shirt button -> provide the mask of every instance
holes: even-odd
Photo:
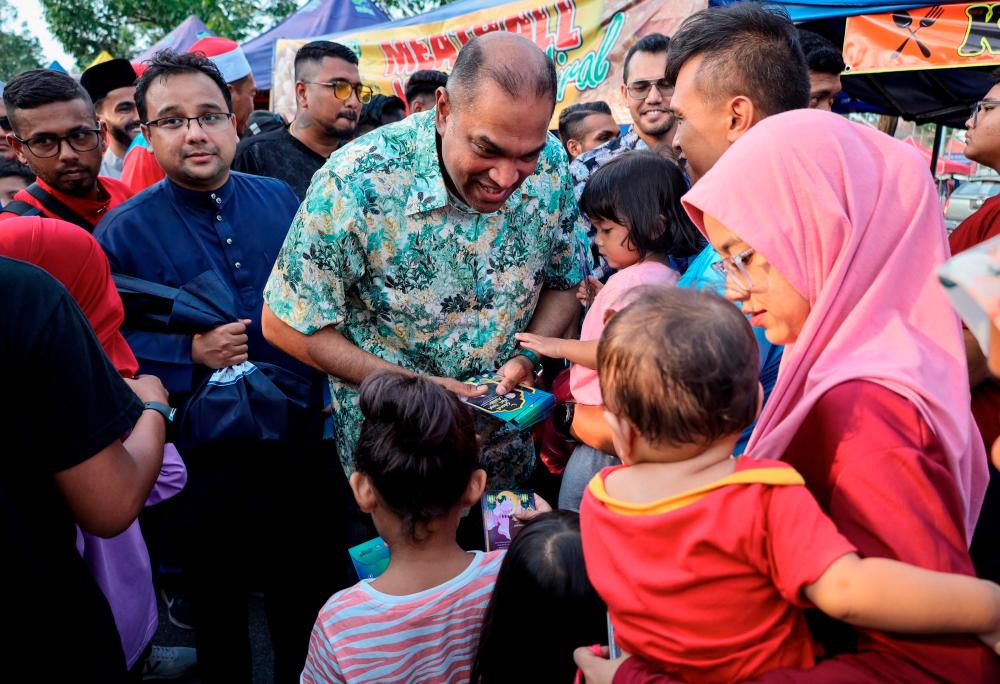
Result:
[[[232,238],[227,238],[226,240],[226,244],[230,246],[233,242]]]
[[[215,200],[217,204],[221,204],[222,202],[221,198],[216,197]]]
[[[217,221],[223,221],[223,219],[222,215],[217,215],[216,217]]]
[[[240,269],[241,267],[241,262],[235,262],[234,265],[235,268]]]

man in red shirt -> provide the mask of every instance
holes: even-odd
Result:
[[[129,199],[132,193],[119,181],[98,176],[106,143],[107,131],[96,119],[94,107],[86,91],[68,75],[51,70],[36,69],[20,73],[6,85],[3,97],[12,131],[6,138],[21,162],[28,165],[37,176],[36,182],[16,194],[0,215],[1,220],[17,215],[38,215],[66,220],[91,232],[108,210]]]
[[[986,359],[974,336],[964,329],[970,384],[972,391],[972,411],[988,452],[1000,435],[1000,383],[989,374]],[[993,86],[975,106],[967,125],[965,156],[1000,173],[1000,68],[993,73]],[[1000,581],[1000,472],[990,466],[990,481],[980,518],[970,549],[978,574],[994,581]],[[950,235],[949,242],[952,253],[956,254],[1000,234],[1000,196],[994,196],[986,201],[979,210],[969,217]]]

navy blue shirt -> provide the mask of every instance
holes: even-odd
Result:
[[[225,185],[213,192],[201,192],[184,189],[166,178],[110,211],[93,233],[107,254],[113,272],[179,288],[206,271],[213,270],[232,293],[239,318],[252,320],[248,330],[249,359],[279,365],[306,378],[314,378],[318,393],[322,376],[268,343],[261,332],[262,292],[299,203],[291,188],[283,181],[233,172]],[[194,364],[191,358],[191,335],[153,333],[130,328],[128,319],[121,329],[140,362],[140,371],[158,376],[175,399],[182,400],[210,371]]]

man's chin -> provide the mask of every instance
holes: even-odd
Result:
[[[87,195],[93,188],[96,181],[96,176],[92,178],[75,179],[55,182],[49,184],[55,189],[67,195],[77,197]]]

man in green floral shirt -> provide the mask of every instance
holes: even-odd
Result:
[[[554,108],[556,77],[551,61],[529,41],[509,33],[491,33],[469,42],[459,54],[447,87],[438,90],[436,109],[379,129],[336,152],[316,175],[288,234],[265,291],[264,334],[273,344],[330,375],[336,429],[343,463],[350,472],[362,417],[357,406],[356,385],[373,372],[391,368],[425,375],[462,396],[475,396],[484,390],[460,382],[478,372],[497,369],[504,378],[500,391],[531,379],[536,362],[516,349],[515,333],[523,331],[555,336],[566,329],[577,309],[574,290],[581,279],[575,237],[583,230],[564,150],[546,131]],[[535,462],[529,434],[522,434],[489,417],[476,415],[491,485],[512,487],[529,477]]]

